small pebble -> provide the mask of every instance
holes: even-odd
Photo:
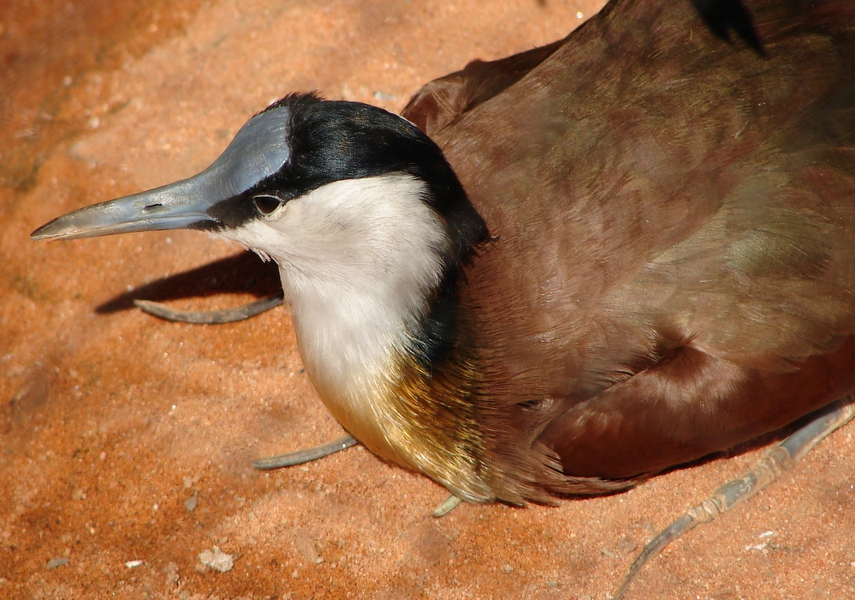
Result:
[[[212,550],[205,550],[198,555],[199,560],[203,565],[220,572],[229,572],[234,566],[233,556],[225,553],[218,547],[214,546]]]
[[[175,562],[169,562],[163,570],[166,575],[166,585],[172,587],[177,586],[180,580],[179,567]]]
[[[302,529],[297,529],[294,533],[294,544],[301,555],[307,560],[315,564],[320,564],[324,562],[324,560],[318,552],[314,539],[310,536],[308,532]]]
[[[48,561],[46,565],[47,569],[54,569],[63,566],[67,565],[70,561],[70,559],[66,557],[60,557],[58,558],[53,558]]]

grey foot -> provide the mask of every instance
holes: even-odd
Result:
[[[346,435],[326,443],[309,448],[277,456],[263,458],[254,460],[252,463],[253,467],[260,470],[269,470],[298,465],[316,460],[337,452],[341,451],[356,445],[357,440],[350,435]]]
[[[633,579],[650,559],[656,556],[669,544],[701,523],[711,521],[737,504],[746,500],[769,485],[791,468],[822,439],[852,419],[855,414],[855,395],[834,402],[821,411],[816,418],[784,440],[742,476],[719,487],[711,497],[692,508],[653,538],[643,549],[633,562],[621,586],[613,596],[611,600],[622,600]]]
[[[170,321],[197,324],[221,324],[245,320],[274,308],[282,304],[285,296],[281,293],[264,298],[237,308],[214,311],[186,311],[171,309],[164,304],[145,300],[134,300],[134,305],[149,314]]]

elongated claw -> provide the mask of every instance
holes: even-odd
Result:
[[[133,303],[144,312],[169,321],[196,324],[219,324],[242,321],[272,309],[282,304],[285,297],[280,293],[256,301],[237,308],[214,311],[185,311],[172,309],[163,304],[151,301],[137,299]]]
[[[445,516],[461,503],[461,499],[453,494],[450,494],[440,505],[436,507],[432,513],[432,516],[437,518]]]
[[[277,456],[257,459],[252,462],[253,467],[260,470],[271,470],[285,467],[294,466],[313,461],[349,448],[357,444],[357,440],[350,435],[346,435],[329,442],[309,448]]]
[[[851,420],[855,414],[855,395],[834,402],[818,412],[815,418],[783,441],[739,478],[727,482],[716,490],[713,495],[689,510],[653,538],[643,549],[633,562],[621,586],[611,600],[621,600],[625,595],[632,581],[648,561],[657,555],[669,544],[699,524],[711,521],[734,506],[748,499],[768,486],[793,466],[819,442],[831,433]]]

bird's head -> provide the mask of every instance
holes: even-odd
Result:
[[[408,201],[417,196],[422,205],[411,218],[396,221],[404,244],[411,233],[405,230],[420,218],[441,222],[445,239],[432,242],[446,247],[453,262],[466,257],[472,246],[485,236],[484,224],[469,203],[460,184],[438,146],[407,120],[378,108],[354,102],[325,101],[312,94],[294,94],[283,98],[249,120],[217,160],[199,175],[141,193],[89,206],[52,220],[30,234],[36,240],[75,239],[133,232],[187,228],[208,231],[237,241],[264,256],[287,262],[293,255],[346,249],[345,243],[371,244],[371,231],[386,218],[402,218],[414,208]]]

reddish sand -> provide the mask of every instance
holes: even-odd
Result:
[[[26,237],[35,227],[70,209],[189,176],[208,165],[247,117],[291,90],[321,90],[327,97],[356,99],[398,110],[421,84],[477,58],[496,58],[559,38],[599,8],[596,0],[370,1],[152,0],[143,8],[109,0],[15,0],[0,7],[0,298],[0,598],[361,599],[606,599],[650,534],[755,460],[758,450],[660,476],[630,492],[606,498],[564,501],[557,507],[462,506],[438,521],[429,514],[447,493],[425,478],[386,465],[360,447],[306,466],[270,473],[254,472],[249,460],[328,440],[343,433],[321,405],[302,371],[288,312],[284,307],[241,324],[203,327],[161,322],[130,307],[131,297],[162,299],[177,307],[225,307],[277,289],[276,272],[235,248],[194,232],[139,234],[65,243],[33,243]],[[791,475],[735,512],[677,542],[647,568],[629,598],[756,599],[855,598],[855,444],[850,426],[820,445]],[[197,555],[216,546],[234,557],[234,567],[224,574],[203,567]],[[163,279],[227,257],[237,257],[183,278]]]

